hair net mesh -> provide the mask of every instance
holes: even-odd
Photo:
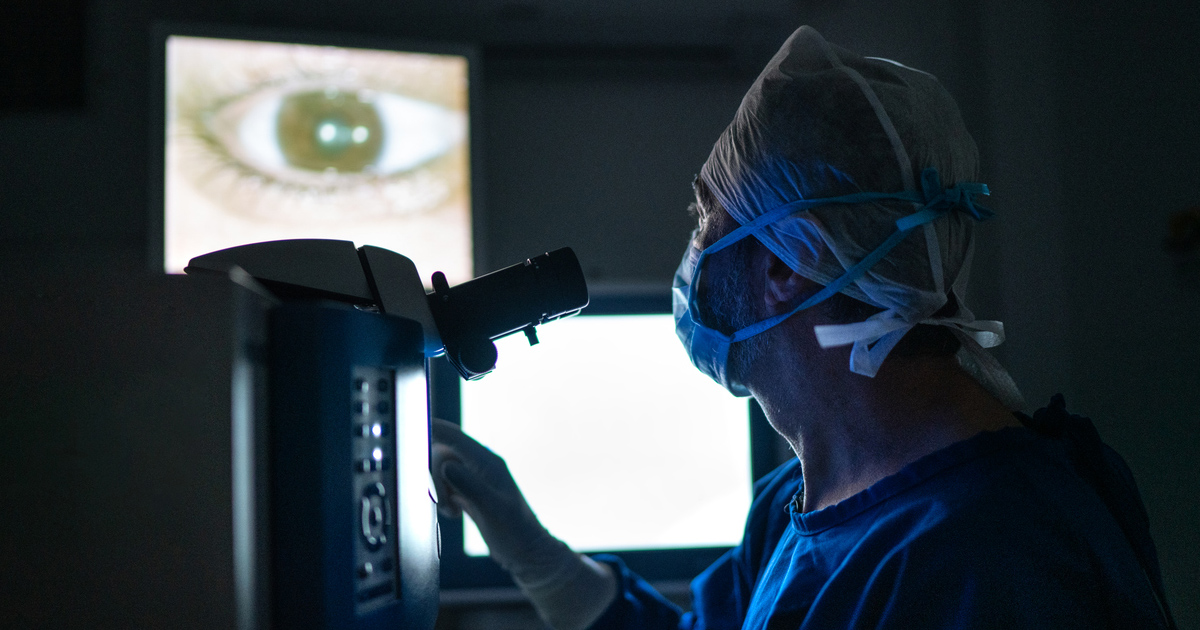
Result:
[[[810,27],[801,27],[787,40],[753,84],[701,170],[700,177],[733,218],[743,224],[788,202],[866,192],[917,191],[917,177],[925,167],[938,169],[944,187],[978,179],[978,151],[951,96],[932,75],[883,59],[863,57],[829,43]],[[906,331],[918,323],[949,325],[964,343],[958,357],[967,371],[1013,409],[1023,404],[1018,391],[1002,367],[979,345],[1000,343],[1003,329],[994,321],[990,341],[969,329],[979,328],[965,301],[974,241],[975,220],[963,213],[954,211],[912,233],[842,293],[885,310],[872,318],[896,332],[883,352],[869,352],[880,336],[857,338],[850,369],[873,376],[884,356]],[[791,215],[754,235],[797,273],[826,286],[895,233],[895,221],[914,212],[919,205],[897,200],[858,205],[830,204]]]

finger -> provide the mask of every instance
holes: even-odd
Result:
[[[440,501],[437,505],[437,511],[442,517],[450,519],[458,519],[462,517],[462,507],[449,497],[439,497]]]
[[[442,473],[453,489],[452,496],[469,505],[463,506],[472,508],[477,506],[487,509],[495,503],[498,498],[496,489],[490,486],[487,480],[475,474],[461,462],[454,460],[442,464]],[[475,511],[471,509],[466,510],[474,516]]]
[[[454,450],[443,444],[433,444],[431,474],[439,500],[439,508],[447,517],[458,518],[464,510],[473,515],[477,512],[476,505],[481,502],[486,503],[494,498],[495,490],[488,486],[486,474],[479,473],[467,462],[462,461]]]
[[[458,458],[457,454],[449,447],[444,444],[436,443],[431,446],[431,464],[430,469],[434,487],[439,499],[438,506],[443,515],[452,518],[457,518],[461,516],[461,510],[452,499],[456,492],[445,478],[441,467],[447,462]]]
[[[465,515],[469,515],[478,522],[481,517],[480,510],[477,504],[452,484],[443,470],[437,476],[444,479],[444,485],[446,489],[445,498],[440,501],[438,505],[439,512],[444,516],[451,518],[461,518]],[[467,470],[457,461],[452,464],[460,470]],[[472,476],[466,473],[467,478]],[[440,500],[444,495],[439,495]]]
[[[432,432],[435,437],[445,437],[448,439],[454,439],[448,434],[461,433],[461,428],[456,424],[440,418],[434,417],[431,423]]]
[[[465,458],[477,460],[483,462],[491,458],[499,458],[492,451],[461,431],[459,426],[445,420],[434,418],[432,425],[432,436],[435,442],[441,442],[460,452]]]
[[[430,468],[431,473],[436,483],[442,482],[441,470],[441,466],[448,461],[461,459],[460,455],[451,447],[443,443],[434,442],[430,448],[430,455],[431,459]]]
[[[459,519],[466,515],[471,515],[474,519],[477,512],[476,506],[461,495],[452,493],[446,498],[440,500],[437,506],[437,510],[442,517],[453,519]]]
[[[466,467],[458,460],[450,460],[441,465],[441,473],[456,493],[471,499],[485,496],[490,492],[486,484],[470,473]]]

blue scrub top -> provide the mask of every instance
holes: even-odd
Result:
[[[1017,414],[1027,426],[986,432],[926,456],[839,504],[802,514],[792,504],[803,486],[798,459],[783,465],[759,482],[741,544],[726,554],[692,583],[693,612],[683,613],[613,556],[596,556],[614,567],[620,578],[619,596],[592,629],[665,629],[996,628],[1165,628],[1170,614],[1160,607],[1161,579],[1142,504],[1124,461],[1100,442],[1089,420],[1067,414],[1059,396],[1032,418]]]

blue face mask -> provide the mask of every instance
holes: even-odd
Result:
[[[749,396],[750,392],[742,384],[731,381],[728,371],[728,356],[732,345],[766,331],[800,311],[820,303],[859,278],[881,260],[913,230],[956,209],[963,210],[979,221],[994,215],[989,209],[974,204],[973,197],[977,194],[988,195],[987,185],[977,183],[960,183],[949,189],[942,188],[937,170],[929,167],[923,171],[921,179],[922,190],[891,193],[859,193],[827,198],[795,201],[776,208],[739,227],[701,251],[691,241],[675,274],[672,291],[673,311],[677,334],[684,346],[693,365],[736,396]],[[786,217],[822,205],[867,203],[882,200],[899,200],[923,204],[918,211],[896,221],[897,230],[873,251],[835,280],[788,312],[755,323],[728,335],[706,326],[700,322],[695,290],[705,262],[709,256],[761,231],[767,226]]]

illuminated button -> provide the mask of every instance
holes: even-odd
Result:
[[[377,438],[386,435],[386,426],[381,423],[376,423],[370,426],[370,435]]]

